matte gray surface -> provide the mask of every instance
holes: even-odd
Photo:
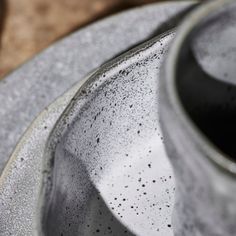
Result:
[[[60,92],[70,86],[65,79],[81,79],[82,75],[95,68],[99,63],[103,63],[107,58],[115,56],[117,47],[119,52],[133,44],[148,37],[160,24],[174,14],[188,6],[191,3],[176,3],[175,2],[158,5],[153,5],[121,14],[85,29],[54,46],[13,74],[6,80],[5,85],[10,91],[10,84],[13,85],[13,81],[19,81],[22,75],[26,75],[21,84],[28,83],[28,88],[35,89],[34,93],[30,93],[31,90],[26,90],[24,95],[33,94],[36,102],[41,108],[33,105],[34,115],[29,108],[31,120],[37,112],[52,99],[51,95],[58,96]],[[77,84],[67,94],[60,98],[41,114],[28,130],[18,145],[0,179],[0,235],[32,235],[35,229],[35,222],[37,218],[36,211],[38,200],[42,163],[42,158],[49,133],[57,120],[77,90],[81,86]],[[132,218],[122,220],[115,210],[115,226],[119,226],[119,230],[122,230],[125,224],[139,235],[147,229],[151,232],[158,232],[158,229],[150,228],[151,220],[147,221],[147,226],[142,225],[145,223],[142,217],[133,225]],[[100,203],[103,208],[107,213],[106,215],[110,216],[112,208],[109,204],[109,198],[113,197],[112,193],[107,190],[106,187],[111,188],[105,184],[97,187],[109,195],[101,193],[103,201],[107,204]],[[97,222],[99,227],[99,216],[93,214],[89,216],[94,211],[88,211],[88,222],[94,227]],[[19,125],[23,124],[20,129],[21,131],[29,124],[30,119],[26,115],[23,123],[19,118]],[[99,34],[102,35],[101,47],[97,45],[93,47],[94,41]],[[42,85],[33,85],[28,81],[37,76]],[[164,221],[169,219],[164,219],[153,210],[153,219]],[[161,188],[166,189],[165,179],[162,175],[159,180]],[[45,93],[44,98],[39,96],[41,103],[37,101],[36,91],[39,93]],[[91,201],[90,207],[93,209],[99,206],[95,201]],[[126,179],[122,179],[125,175],[120,171],[121,176],[117,176],[123,184]],[[86,43],[82,38],[83,34],[87,36],[88,47],[85,47]],[[77,47],[79,38],[83,43],[79,50]],[[57,59],[61,63],[58,70],[55,69]],[[8,115],[14,116],[15,109],[8,111]],[[20,102],[19,95],[16,99],[16,103],[24,105],[24,102]],[[163,154],[162,158],[167,162],[167,169],[169,170],[168,161]],[[165,212],[171,212],[170,206],[166,206]],[[12,88],[21,89],[17,82]],[[9,101],[15,102],[11,95]],[[133,181],[133,187],[136,187],[136,181]],[[124,186],[117,186],[117,191]],[[168,230],[165,223],[163,229]],[[157,187],[156,191],[162,196]],[[16,145],[12,138],[12,145]],[[10,144],[8,150],[13,149]],[[11,102],[7,103],[11,108]],[[120,219],[124,225],[120,225]],[[150,171],[148,165],[145,167]],[[82,65],[81,70],[77,69]],[[154,79],[154,74],[152,74],[152,79]],[[86,201],[91,200],[87,197]],[[142,203],[147,204],[146,200]],[[67,48],[73,48],[71,51]],[[57,73],[61,75],[56,77]],[[169,196],[166,192],[164,195]],[[94,61],[90,59],[94,57]],[[18,133],[17,129],[13,129]],[[121,170],[124,170],[121,165]],[[106,47],[109,45],[113,47]],[[70,62],[72,65],[70,69]],[[154,168],[151,169],[155,172]]]
[[[1,102],[0,111],[0,125],[1,129],[0,136],[0,171],[1,171],[20,137],[35,117],[49,104],[68,89],[76,82],[82,79],[88,73],[99,66],[107,60],[111,58],[153,35],[160,25],[189,3],[177,2],[172,2],[138,8],[109,18],[85,28],[77,32],[55,44],[19,69],[14,72],[4,80],[0,81],[0,98]]]

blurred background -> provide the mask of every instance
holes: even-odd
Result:
[[[0,0],[0,79],[30,58],[60,38],[90,23],[120,11],[134,7],[150,3],[156,2],[159,0]]]

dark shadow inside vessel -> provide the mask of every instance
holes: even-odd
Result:
[[[236,144],[235,142],[236,128],[236,53],[235,48],[232,47],[234,38],[233,33],[236,35],[236,27],[235,14],[229,17],[229,11],[226,16],[224,11],[224,17],[227,16],[227,19],[213,18],[204,23],[205,30],[201,31],[202,25],[191,34],[185,42],[178,59],[176,70],[176,83],[177,91],[183,106],[187,113],[195,124],[200,130],[216,147],[229,156],[232,160],[236,160]],[[212,49],[204,48],[204,53],[198,51],[203,49],[193,46],[200,33],[204,33],[204,43]],[[221,29],[218,31],[214,24],[218,24],[218,19],[222,20],[222,26],[226,32],[224,36]],[[226,43],[219,45],[214,45],[210,38],[218,42],[220,36],[221,41]],[[204,67],[201,60],[205,57],[213,58],[205,62]],[[228,25],[224,23],[231,19],[230,31],[227,30]],[[207,33],[211,34],[208,43],[206,44]],[[214,30],[208,30],[209,25]],[[235,61],[235,71],[232,67]],[[215,76],[208,71],[215,72]],[[231,32],[231,37],[226,33]],[[219,69],[222,73],[219,77]],[[218,62],[214,57],[218,57]],[[234,25],[235,30],[232,31]]]

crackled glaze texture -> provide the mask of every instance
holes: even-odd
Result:
[[[235,150],[235,102],[236,92],[235,63],[236,59],[235,48],[236,26],[236,1],[220,1],[210,1],[207,5],[200,8],[190,16],[180,29],[170,51],[164,70],[161,91],[162,96],[160,112],[167,153],[173,165],[177,183],[175,212],[173,217],[175,236],[232,236],[236,234],[236,227],[235,223],[236,215]],[[185,38],[180,39],[183,34]]]

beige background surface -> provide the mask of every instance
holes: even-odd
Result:
[[[0,78],[6,75],[34,55],[58,39],[79,28],[101,18],[134,6],[158,1],[152,0],[0,0],[0,38],[1,42],[0,53]]]

